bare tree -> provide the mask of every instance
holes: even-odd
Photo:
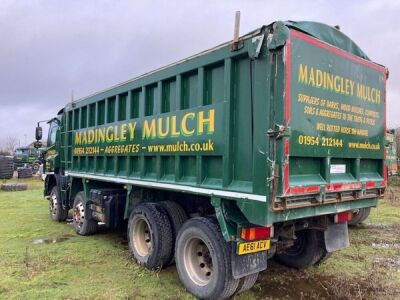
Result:
[[[0,144],[0,151],[1,153],[10,155],[12,154],[19,143],[18,144],[18,139],[12,136],[8,136],[2,140]]]

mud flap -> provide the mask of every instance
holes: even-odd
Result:
[[[236,247],[232,247],[231,263],[232,267],[232,274],[235,279],[238,279],[251,274],[258,272],[263,271],[267,268],[267,264],[268,252],[264,251],[256,253],[251,254],[239,255],[236,254]]]
[[[346,221],[345,223],[333,224],[329,225],[327,230],[325,230],[324,235],[325,241],[325,245],[327,252],[333,252],[344,248],[349,247],[350,243],[349,244],[348,225]]]

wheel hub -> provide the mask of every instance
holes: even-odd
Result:
[[[83,224],[85,217],[85,211],[84,206],[82,202],[80,202],[75,206],[74,211],[74,215],[73,213],[74,220],[78,227],[80,228]]]
[[[52,194],[50,197],[49,206],[50,212],[52,215],[56,215],[57,211],[57,204],[58,202],[56,194]]]
[[[201,239],[197,238],[193,238],[187,242],[184,249],[184,264],[187,272],[192,281],[198,285],[203,286],[207,285],[210,280],[213,273],[213,267],[212,258],[209,249],[205,243]]]
[[[132,237],[134,246],[139,255],[143,257],[149,255],[152,249],[152,244],[151,231],[149,226],[147,222],[144,218],[138,218],[135,222],[133,226],[133,235]]]

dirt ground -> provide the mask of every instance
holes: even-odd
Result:
[[[76,236],[70,223],[56,223],[49,220],[47,205],[42,196],[42,181],[33,179],[24,181],[29,185],[28,191],[16,192],[0,192],[0,299],[171,299],[194,299],[181,285],[174,265],[156,272],[143,269],[132,261],[124,233],[108,232],[104,230],[93,236],[87,237]],[[261,273],[255,285],[249,292],[233,297],[237,300],[256,299],[400,299],[400,180],[392,180],[385,197],[364,223],[350,229],[350,247],[336,253],[324,263],[302,271],[290,269],[271,261],[267,270]]]

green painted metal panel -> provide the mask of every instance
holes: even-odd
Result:
[[[147,183],[171,184],[162,188],[196,193],[194,187],[215,197],[215,191],[236,192],[221,198],[236,200],[243,215],[252,223],[264,224],[357,208],[361,205],[376,205],[376,199],[349,201],[337,204],[324,204],[285,210],[291,213],[275,209],[275,201],[282,201],[293,196],[290,188],[316,186],[321,189],[310,196],[302,192],[303,199],[328,196],[329,184],[375,181],[378,186],[383,179],[383,142],[386,69],[366,60],[359,48],[339,32],[335,42],[335,31],[318,24],[278,22],[243,36],[238,51],[232,51],[229,43],[164,68],[155,71],[68,105],[64,108],[61,129],[61,146],[64,150],[60,168],[64,170],[126,184],[130,180],[138,180]],[[314,33],[321,41],[303,32]],[[330,45],[324,42],[324,29],[329,34],[325,39]],[[305,30],[301,33],[295,29],[303,26]],[[360,93],[356,84],[362,84]],[[343,172],[332,172],[336,168]],[[333,77],[333,84],[327,82]]]
[[[304,35],[297,34],[292,37],[290,71],[291,81],[290,88],[292,117],[290,121],[292,135],[290,142],[291,154],[295,156],[318,157],[327,157],[325,156],[355,158],[359,157],[381,159],[383,156],[385,123],[384,100],[386,73],[384,68],[354,57],[333,47],[327,47],[320,42],[316,45],[316,40]]]

